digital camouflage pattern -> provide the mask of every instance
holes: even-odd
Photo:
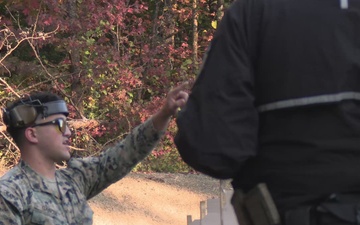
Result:
[[[124,177],[140,161],[148,155],[160,139],[162,132],[156,131],[151,120],[149,120],[135,128],[125,139],[102,153],[99,157],[75,158],[71,158],[66,169],[60,169],[56,171],[56,179],[58,186],[58,191],[52,189],[49,181],[35,172],[22,161],[16,166],[5,174],[0,180],[0,225],[25,224],[62,225],[85,225],[92,224],[93,212],[86,201],[93,197],[113,183]]]

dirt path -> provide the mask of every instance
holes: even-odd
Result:
[[[94,225],[186,225],[187,215],[192,215],[193,220],[199,218],[200,212],[199,201],[217,197],[219,185],[218,181],[202,175],[198,175],[190,174],[186,175],[182,174],[137,174],[133,173],[109,187],[103,192],[89,201],[91,206],[94,211]]]
[[[200,201],[204,201],[212,198],[218,198],[219,190],[219,181],[203,175],[197,174],[177,174],[155,173],[148,174],[138,173],[131,173],[118,182],[112,185],[88,202],[94,211],[94,225],[187,225],[187,215],[191,215],[193,220],[199,219],[200,213]],[[0,167],[0,177],[6,172],[6,169]]]

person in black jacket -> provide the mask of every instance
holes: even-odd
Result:
[[[338,206],[350,196],[355,205],[346,210],[351,216],[335,216],[339,210],[331,214],[330,219],[336,224],[353,224],[360,221],[360,211],[357,206],[360,187],[360,0],[236,0],[227,10],[213,38],[201,71],[191,91],[188,102],[177,118],[178,132],[175,138],[175,143],[183,160],[195,169],[216,178],[223,179],[233,178],[233,187],[247,192],[260,183],[266,183],[285,224],[288,211],[309,207],[313,210],[323,203],[335,198]],[[318,218],[318,213],[313,213],[320,224],[327,224]]]

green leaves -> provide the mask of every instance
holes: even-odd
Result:
[[[16,0],[0,3],[1,22],[3,27],[0,38],[5,45],[0,45],[2,56],[9,54],[0,67],[2,73],[11,88],[21,95],[40,90],[55,92],[68,99],[71,119],[80,119],[84,118],[98,120],[104,127],[97,125],[87,125],[79,130],[79,135],[86,135],[86,140],[78,136],[76,144],[81,148],[98,150],[110,140],[117,140],[132,127],[151,116],[160,106],[164,97],[171,87],[185,80],[191,80],[216,28],[216,1],[200,1],[197,8],[193,9],[192,1],[187,0],[167,1],[143,0],[138,1],[88,0],[78,0],[73,4],[67,4],[63,1]],[[153,160],[167,157],[158,168],[166,169],[166,164],[179,159],[171,139],[174,134],[173,130],[155,152],[162,152],[157,156],[153,155]],[[194,45],[193,20],[195,9],[199,15],[198,21],[197,55],[194,56]],[[6,100],[17,98],[15,94],[1,86],[0,90],[1,104],[4,105]],[[6,152],[11,144],[6,141],[6,145],[0,145]],[[90,151],[89,155],[95,153]]]

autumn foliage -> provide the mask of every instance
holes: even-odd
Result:
[[[122,138],[135,126],[146,119],[157,110],[170,88],[181,82],[194,80],[203,55],[213,35],[219,1],[198,0],[195,9],[192,1],[184,0],[177,1],[172,0],[48,0],[0,0],[0,99],[1,107],[5,107],[6,102],[35,91],[49,91],[59,93],[69,104],[70,114],[69,118],[73,133],[74,156],[82,156],[95,155],[106,146]],[[155,170],[188,170],[177,154],[172,139],[177,127],[173,121],[162,143],[138,169]],[[9,165],[13,165],[19,158],[16,148],[7,133],[2,129],[0,135],[0,157]],[[198,36],[194,36],[194,12],[200,16],[196,18],[198,23],[197,32]]]

